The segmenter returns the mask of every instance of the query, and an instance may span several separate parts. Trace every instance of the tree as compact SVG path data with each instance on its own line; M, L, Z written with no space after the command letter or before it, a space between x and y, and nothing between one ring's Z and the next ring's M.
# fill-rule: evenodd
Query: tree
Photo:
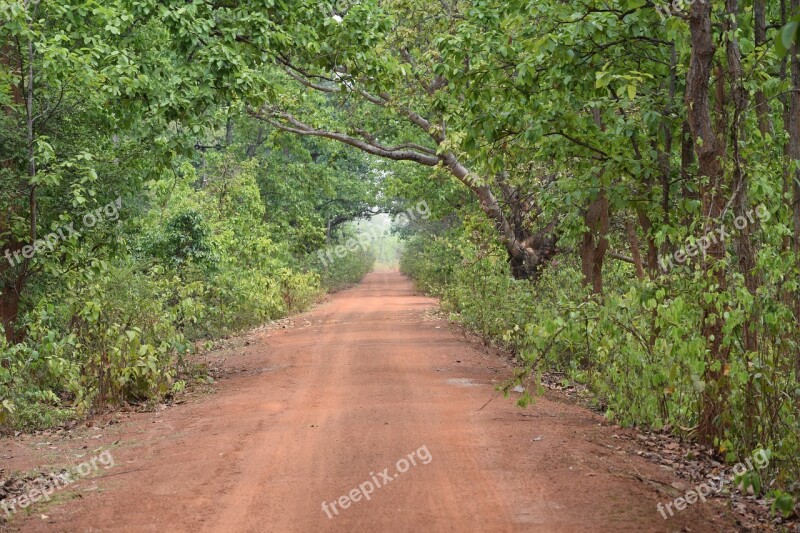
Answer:
M451 33L462 17L459 3L407 2L386 9L371 3L354 4L345 12L341 23L334 19L332 11L320 21L313 41L295 40L293 48L278 55L275 62L287 81L294 82L297 88L323 93L344 109L327 122L318 117L298 118L291 110L292 104L271 103L250 109L251 115L281 130L300 135L331 139L375 156L395 161L406 161L448 172L471 191L482 210L493 224L508 255L512 271L519 278L534 278L555 254L557 239L553 223L538 231L519 221L526 218L532 202L513 204L511 196L505 196L507 210L497 196L508 171L504 169L486 169L481 175L469 166L468 158L459 145L464 133L451 130L448 119L460 111L458 100L448 97L448 69L453 68L442 59L437 49L438 40ZM429 15L422 24L411 24L422 12ZM367 51L371 43L383 43L371 53ZM297 102L305 101L301 92L293 94Z

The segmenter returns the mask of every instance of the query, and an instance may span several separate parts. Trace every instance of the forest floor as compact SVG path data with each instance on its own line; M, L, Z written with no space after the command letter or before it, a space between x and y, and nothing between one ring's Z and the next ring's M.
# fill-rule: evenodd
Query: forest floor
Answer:
M150 412L110 413L74 427L0 440L0 472L36 472L83 463L92 465L56 493L13 516L5 527L10 531L192 531L258 532L318 531L548 531L733 531L742 528L721 498L699 501L665 520L656 504L668 504L691 488L671 469L644 458L642 440L560 393L550 391L525 410L516 406L513 398L496 397L495 386L514 375L508 356L471 339L436 313L437 301L415 293L411 282L396 272L375 272L355 288L338 293L313 311L257 331L203 357L219 376L214 388L185 395L177 404ZM90 464L89 458L109 449L114 466L105 458Z

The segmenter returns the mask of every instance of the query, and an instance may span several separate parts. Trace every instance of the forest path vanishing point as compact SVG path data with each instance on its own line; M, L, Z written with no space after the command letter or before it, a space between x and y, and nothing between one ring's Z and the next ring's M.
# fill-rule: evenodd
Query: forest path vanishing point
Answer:
M671 472L638 456L632 442L614 437L623 431L589 410L570 404L551 392L523 411L512 398L497 397L494 386L514 374L506 356L466 339L457 328L431 313L437 301L415 293L411 282L397 272L375 272L355 288L339 293L312 311L294 318L292 327L258 330L236 350L216 352L225 371L214 394L191 395L185 403L151 413L131 414L114 425L85 427L44 443L40 437L0 441L4 466L13 470L77 463L82 452L108 446L116 466L75 483L29 513L19 513L8 527L12 531L214 531L237 532L339 531L343 532L424 531L727 531L735 529L719 501L699 502L665 520L655 507L660 502L671 502L678 493L669 486L678 480Z

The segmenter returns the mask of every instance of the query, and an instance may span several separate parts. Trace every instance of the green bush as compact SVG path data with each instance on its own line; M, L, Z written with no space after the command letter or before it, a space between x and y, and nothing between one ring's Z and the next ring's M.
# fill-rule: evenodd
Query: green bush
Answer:
M441 236L415 236L407 246L401 263L402 271L413 277L420 288L443 298L443 307L462 323L514 352L521 367L534 374L545 370L564 372L569 380L587 384L607 417L627 426L668 427L677 432L690 434L698 423L705 362L706 339L699 335L703 309L696 296L698 279L688 276L661 281L631 281L628 266L613 262L606 267L607 290L602 299L591 295L589 289L582 287L580 267L567 256L559 256L536 283L512 279L502 251L468 237L459 228ZM719 447L732 461L760 446L770 449L774 457L773 474L785 482L799 477L798 465L793 461L800 451L800 387L792 370L779 363L780 344L775 343L760 354L745 354L733 348L728 376L732 392L728 400L731 429ZM748 426L744 421L747 408L771 416L755 417L755 424ZM742 303L731 305L729 323L734 324ZM741 287L732 287L730 301L744 292ZM775 308L776 317L787 311Z
M275 242L264 220L264 206L253 177L245 167L227 177L223 188L212 183L204 190L195 190L196 176L194 168L184 164L182 178L151 182L148 201L128 224L102 236L115 244L73 241L62 243L61 264L53 263L33 281L23 306L28 309L19 325L25 339L14 346L0 340L0 424L20 428L44 428L69 418L82 416L103 405L157 400L183 387L174 380L184 358L198 340L225 336L308 308L321 292L321 275L291 255L289 243ZM343 263L347 268L335 275L331 287L346 278L350 281L358 280L372 264L366 256L355 255Z
M319 253L308 256L307 262L308 267L319 273L321 286L327 291L334 292L351 286L362 280L364 276L373 270L375 263L375 254L370 250L359 249L346 254L342 257L336 257L331 261L322 258L334 255L326 253L334 247L322 249Z

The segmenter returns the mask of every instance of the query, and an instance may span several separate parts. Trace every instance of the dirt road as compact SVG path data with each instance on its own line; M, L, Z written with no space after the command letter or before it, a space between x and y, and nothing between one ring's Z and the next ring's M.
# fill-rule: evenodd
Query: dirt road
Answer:
M0 455L13 457L3 465L16 469L77 463L76 457L100 446L110 446L116 466L66 488L62 497L15 517L9 527L25 531L223 531L227 532L360 531L731 531L715 503L697 503L666 521L656 510L656 503L673 499L657 489L676 481L670 472L637 456L613 436L620 431L592 412L554 399L541 398L527 411L516 407L512 399L497 398L481 409L494 394L494 386L512 373L502 356L466 339L456 328L430 314L437 302L415 293L410 282L397 273L373 273L358 287L340 293L311 312L294 319L295 326L253 334L249 341L220 355L230 377L220 380L216 392L155 413L133 414L114 425L85 428L61 438L3 441Z

